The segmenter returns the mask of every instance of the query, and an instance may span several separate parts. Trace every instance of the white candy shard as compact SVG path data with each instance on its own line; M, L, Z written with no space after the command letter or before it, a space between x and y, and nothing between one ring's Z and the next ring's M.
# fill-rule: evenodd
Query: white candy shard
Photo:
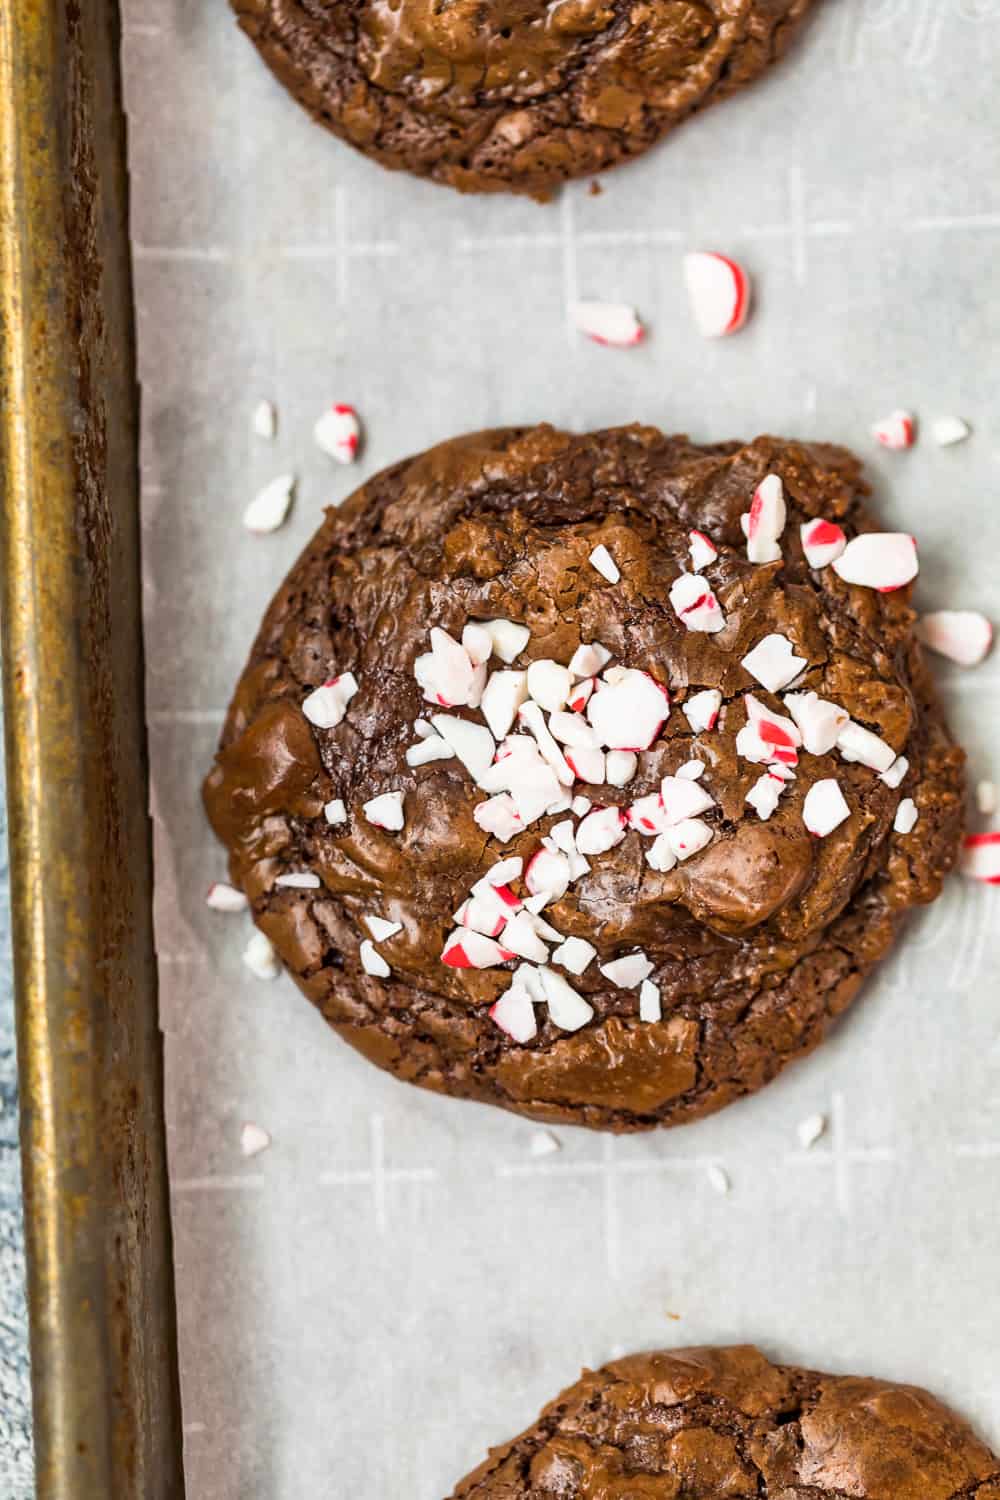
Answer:
M555 739L561 743L575 748L590 749L600 749L600 741L596 732L586 721L581 714L560 710L549 714L549 729Z
M620 580L621 574L619 569L607 548L604 544L600 544L589 554L589 560L592 566L611 584L617 584Z
M606 764L605 775L607 783L618 788L625 786L634 778L638 767L638 757L634 752L625 750L610 750L606 757Z
M660 799L666 826L670 827L692 818L715 807L716 803L710 794L696 781L689 778L668 775L664 777L661 783Z
M496 744L490 731L484 726L452 715L435 714L431 721L436 732L444 739L475 781L479 782L491 766L496 752Z
M641 1021L650 1023L659 1021L662 1017L661 996L658 986L647 978L643 980L640 987L639 1004L639 1016Z
M569 662L569 670L573 677L578 679L595 677L605 667L612 657L612 653L599 643L580 644Z
M803 1150L809 1150L822 1136L826 1129L827 1122L824 1115L817 1113L803 1119L797 1127L797 1138Z
M785 694L783 701L801 734L803 747L808 754L821 755L831 752L837 744L840 733L849 722L849 714L838 705L829 700L822 699L815 692Z
M435 733L430 723L423 719L419 718L413 721L413 731L419 739L423 739L433 737Z
M526 626L504 619L495 619L481 623L490 636L494 651L501 661L507 664L512 663L527 645L530 638L530 631Z
M786 509L783 484L779 476L773 473L765 476L758 485L754 493L744 529L747 537L747 553L749 561L756 564L763 564L777 561L782 555L778 543L786 525Z
M976 802L978 810L983 816L990 816L996 812L998 803L996 785L990 780L980 780L976 786Z
M721 1165L713 1163L707 1169L708 1182L715 1192L721 1196L727 1195L731 1189L731 1184L729 1176Z
M552 1154L561 1150L561 1144L557 1137L551 1132L546 1130L535 1131L531 1138L528 1149L531 1156L537 1158Z
M475 666L488 662L492 654L493 646L492 638L484 626L476 622L470 621L463 628L461 640L462 648L466 651Z
M545 711L554 712L563 709L570 696L572 685L572 680L569 669L550 659L543 659L532 662L527 669L527 686L530 697Z
M357 457L360 441L360 424L357 413L351 405L338 403L326 409L313 426L313 434L316 445L326 454L344 464L353 463Z
M404 827L404 793L400 791L393 791L378 795L364 803L362 810L367 820L375 826L389 831L398 832Z
M348 705L359 689L353 673L348 672L332 677L306 697L302 705L302 711L308 721L319 729L334 729L344 718Z
M519 856L509 856L496 862L487 872L485 879L488 884L494 887L506 886L510 881L521 876L523 869L523 859Z
M741 659L741 664L751 676L770 692L776 693L793 681L808 664L806 659L795 655L792 644L783 634L771 633L763 638L756 646Z
M544 963L548 961L549 951L547 946L535 929L531 915L527 913L520 913L510 917L503 930L503 947L521 958L537 963Z
M919 813L916 804L912 798L902 798L897 808L893 825L894 831L903 835L909 834L916 825L919 817Z
M617 987L629 989L638 987L652 972L654 965L643 951L640 950L599 966L601 974Z
M560 974L547 966L538 970L551 1021L562 1030L576 1031L590 1020L594 1009L578 994Z
M528 697L527 672L523 670L495 671L490 675L483 693L480 707L492 733L499 742L506 736L513 725L518 710Z
M452 932L447 939L441 955L442 962L449 967L481 969L501 965L515 955L500 945L492 938L468 928L459 928Z
M624 816L618 807L613 806L592 811L583 818L577 829L577 847L580 853L587 856L600 854L606 852L621 842L626 835L627 827Z
M644 329L639 321L634 308L628 305L598 301L577 301L571 305L571 315L575 327L589 338L600 345L623 348L638 345L644 339Z
M516 1042L523 1044L533 1039L537 1033L537 1025L532 998L526 988L515 981L490 1009L489 1013L496 1025Z
M323 811L327 823L334 826L347 822L347 812L346 807L342 799L337 798L331 800L324 805Z
M589 699L586 711L587 717L599 736L600 742L609 748L634 751L648 749L654 742L662 725L669 716L669 696L667 689L648 673L627 668L614 683L604 686Z
M891 746L877 735L850 719L837 736L837 746L842 757L848 762L859 762L881 773L887 772L897 758L896 753Z
M486 667L482 664L476 665L465 648L440 627L435 626L430 629L431 654L418 658L414 665L414 672L428 700L443 707L478 706L486 683Z
M718 558L718 550L711 541L703 532L692 529L689 533L689 551L691 559L691 570L696 573L708 566Z
M803 807L803 820L808 831L818 837L825 837L850 816L850 810L837 780L830 778L815 782L807 793Z
M268 441L273 440L276 434L277 424L277 413L275 405L270 400L262 399L255 405L252 416L252 429L256 436Z
M596 955L597 950L590 942L578 937L572 936L567 938L552 953L551 960L577 976L581 975L591 963Z
M386 978L390 976L391 972L390 966L375 947L371 939L364 939L361 943L359 949L359 957L364 972L373 977Z
M593 676L577 682L574 686L568 706L570 710L576 713L582 712L590 698L596 686L596 680Z
M800 525L800 537L806 560L811 569L820 569L827 566L841 556L847 546L847 539L841 527L824 519L816 519Z
M873 425L871 429L873 435L881 446L891 450L904 450L912 446L915 439L915 423L912 414L904 410L897 410Z
M707 846L714 836L711 827L699 818L689 818L669 828L666 833L669 846L678 859L684 861Z
M694 781L699 780L706 770L706 763L695 758L682 764L675 773L677 777Z
M901 755L896 758L888 768L880 773L880 779L888 786L894 789L899 787L906 775L909 768L909 762L907 758Z
M258 978L268 980L276 978L280 972L281 966L275 948L263 932L256 930L247 943L242 956L243 964Z
M962 419L955 416L943 416L933 420L931 424L931 434L934 441L938 446L949 446L962 442L970 436L970 426Z
M522 705L518 712L518 718L531 732L543 759L551 768L561 785L566 787L573 786L574 774L562 752L557 745L546 724L541 707L532 699Z
M571 808L574 814L578 817L582 818L591 810L592 802L584 794L578 794L572 799Z
M311 872L290 872L278 876L275 881L276 886L295 889L318 889L322 886L319 876Z
M1000 831L983 832L964 836L959 862L959 871L964 876L991 884L1000 884Z
M553 902L561 898L568 888L571 876L569 860L565 854L556 850L550 850L542 847L529 860L524 873L525 885L531 894L545 893L549 901Z
M606 757L601 749L573 748L566 751L566 760L577 779L591 785L603 785L606 780Z
M365 914L363 919L374 941L378 942L386 940L402 930L402 924L397 921L389 920L373 914Z
M916 633L919 639L933 651L963 666L970 667L979 664L988 653L992 644L993 630L991 623L984 615L976 611L945 611L931 612L919 618L916 627Z
M429 737L420 739L405 752L405 758L408 765L413 768L438 760L455 758L455 753L451 746L440 736L432 733Z
M208 889L205 899L206 903L211 909L222 912L231 913L243 911L248 908L248 899L244 893L226 882L214 882Z
M260 1154L272 1144L272 1138L269 1133L259 1126L252 1122L244 1122L241 1128L240 1137L240 1144L241 1154L248 1159Z
M503 843L509 842L525 826L512 798L508 793L500 793L476 805L473 811L473 819L479 827Z
M677 858L665 831L658 835L649 849L646 853L646 860L650 867L661 873L667 873L676 866Z
M296 481L293 474L288 473L277 476L260 490L244 511L243 524L248 530L256 534L266 534L277 530L284 523L292 503Z
M746 794L745 800L757 813L762 820L768 820L777 808L780 797L787 784L783 777L771 771L765 771Z
M686 699L682 706L682 710L695 734L710 731L715 727L722 704L722 693L716 689L706 689L698 692Z
M664 811L662 796L658 793L650 793L636 800L630 807L627 814L629 825L643 836L651 837L666 830L668 824Z
M749 309L750 283L747 273L739 263L716 252L691 252L684 256L684 276L690 303L698 330L705 337L713 338L732 334L743 326Z
M833 562L834 571L847 583L889 592L901 588L914 579L920 570L915 539L907 533L866 533L851 539L842 555Z
M725 618L717 599L701 575L686 572L680 574L670 587L669 600L676 614L688 630L707 633L716 633L725 628Z

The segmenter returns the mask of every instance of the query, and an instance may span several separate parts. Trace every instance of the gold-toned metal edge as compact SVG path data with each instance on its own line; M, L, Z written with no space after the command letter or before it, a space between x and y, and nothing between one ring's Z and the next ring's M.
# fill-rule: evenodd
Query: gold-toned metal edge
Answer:
M15 964L37 1478L39 1500L178 1500L184 1492L151 905L152 883L143 710L135 370L124 131L119 72L120 25L115 0L0 0L0 476L3 492L2 601Z

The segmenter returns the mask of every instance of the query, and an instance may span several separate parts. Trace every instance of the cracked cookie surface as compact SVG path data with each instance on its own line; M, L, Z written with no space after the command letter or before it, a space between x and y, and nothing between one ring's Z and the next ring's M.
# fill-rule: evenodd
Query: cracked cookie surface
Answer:
M327 518L273 600L239 684L205 791L208 812L258 922L303 990L338 1033L384 1069L430 1089L505 1106L539 1119L624 1131L688 1121L758 1088L817 1043L891 945L907 908L934 899L954 858L961 830L963 754L951 743L915 640L908 588L886 593L843 583L832 567L809 569L799 541L800 522L825 516L852 534L872 529L858 462L842 449L767 438L702 447L643 426L575 436L544 427L469 434L381 472ZM490 1007L511 983L510 967L450 968L440 960L455 910L498 858L531 855L559 816L545 816L503 846L474 821L483 794L456 758L408 766L414 721L429 711L413 672L434 625L460 638L466 623L503 617L526 625L531 636L519 662L568 661L581 642L601 641L621 665L651 674L670 691L671 712L627 787L578 788L625 809L695 757L703 762L711 843L665 872L651 868L638 832L590 860L591 868L543 912L557 932L593 943L599 957L571 982L594 1012L588 1024L568 1033L538 1008L537 1035L518 1045L490 1019ZM901 786L891 787L870 767L830 755L802 755L772 817L762 821L744 800L763 769L737 752L748 690L776 712L784 705L754 682L740 660L764 635L782 633L808 663L800 688L836 702L910 762ZM715 635L687 630L669 603L671 583L689 566L690 528L707 533L719 554L705 571L726 618ZM751 565L739 519L765 475L780 475L789 512L780 562ZM636 990L612 985L598 967L640 948L648 957L661 1001L660 1020L640 1020ZM337 727L317 730L302 713L303 700L333 672L354 674L359 687ZM850 815L824 839L808 833L802 807L811 785L835 777ZM361 811L367 801L401 791L406 820L400 832L377 827ZM365 972L366 913L401 927L378 947L390 974ZM705 688L720 692L723 706L711 730L694 732L683 704ZM621 567L613 586L587 560L602 543ZM920 816L910 833L893 828L899 800L911 797ZM278 878L306 870L318 877L317 890L287 888ZM347 821L331 827L322 809L339 798Z
M318 121L385 166L409 171L466 191L510 190L543 197L566 178L590 174L646 150L683 118L746 85L780 56L812 0L555 0L544 7L515 0L344 0L231 0L241 25L277 77Z
M771 1363L754 1347L680 1349L625 1357L583 1377L546 1407L535 1426L497 1450L456 1488L450 1500L683 1500L717 1500L721 1496L759 1500L979 1500L1000 1500L1000 1463L966 1423L922 1389L867 1378L826 1375Z

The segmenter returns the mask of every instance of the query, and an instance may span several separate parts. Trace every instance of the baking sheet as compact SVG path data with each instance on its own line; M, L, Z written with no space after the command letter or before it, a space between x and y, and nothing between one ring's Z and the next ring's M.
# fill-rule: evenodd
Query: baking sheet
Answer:
M776 1357L926 1382L959 1406L1000 1446L1000 1303L994 1293L1000 1241L1000 894L954 880L828 1044L759 1096L687 1129L627 1141L560 1129L558 1153L533 1156L534 1125L485 1107L433 1097L394 1082L337 1041L288 980L257 982L240 964L246 920L208 912L203 890L225 868L197 799L227 700L266 601L330 503L388 462L466 428L542 419L581 428L638 418L708 439L770 431L844 441L867 455L884 520L920 534L924 606L976 605L998 615L1000 136L994 83L1000 23L998 0L827 0L787 64L740 100L713 110L591 195L581 182L552 204L469 198L381 171L313 127L267 73L220 0L127 0L125 41L142 382L146 618L161 969L188 1477L192 1500L290 1500L308 1494L439 1500L491 1443L514 1433L582 1366L640 1346L754 1339ZM693 333L678 270L685 247L723 248L753 272L757 308L740 337L710 345ZM1000 657L972 673L939 674L975 777L999 777ZM965 416L975 433L961 448L876 453L867 427L897 405ZM634 302L652 333L637 351L604 351L568 333L565 302L575 294ZM356 403L368 433L362 463L342 471L312 447L311 422L331 399ZM258 486L287 468L300 479L291 523L268 539L245 533L239 515ZM280 408L276 443L251 436L250 411L265 396ZM274 1146L250 1161L238 1149L243 1120L270 1130ZM831 1124L812 1152L799 1150L796 1124L818 1110ZM733 1191L719 1197L706 1169L723 1164Z

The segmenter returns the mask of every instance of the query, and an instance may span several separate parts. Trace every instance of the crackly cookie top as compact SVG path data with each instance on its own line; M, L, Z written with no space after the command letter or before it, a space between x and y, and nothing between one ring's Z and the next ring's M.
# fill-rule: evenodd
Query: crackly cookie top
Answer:
M748 82L779 55L810 0L555 0L543 5L514 0L432 0L245 0L232 0L243 26L277 74L324 124L390 167L402 167L467 190L509 189L541 194L567 177L588 173L643 150L685 115Z
M862 507L858 464L842 451L773 440L703 447L637 427L575 437L543 427L458 438L376 477L327 520L272 604L234 702L205 798L263 931L331 1022L376 1061L415 1081L551 1117L628 1129L691 1116L761 1084L790 1056L811 1046L888 945L899 912L936 894L959 835L961 768L929 693L906 594L918 557L908 534L876 532Z
M534 1427L492 1453L487 1461L458 1485L451 1500L620 1500L717 1500L721 1496L759 1500L840 1500L1000 1500L1000 1463L962 1420L921 1389L868 1378L825 1375L770 1363L755 1347L681 1349L626 1357L582 1378L547 1407Z

